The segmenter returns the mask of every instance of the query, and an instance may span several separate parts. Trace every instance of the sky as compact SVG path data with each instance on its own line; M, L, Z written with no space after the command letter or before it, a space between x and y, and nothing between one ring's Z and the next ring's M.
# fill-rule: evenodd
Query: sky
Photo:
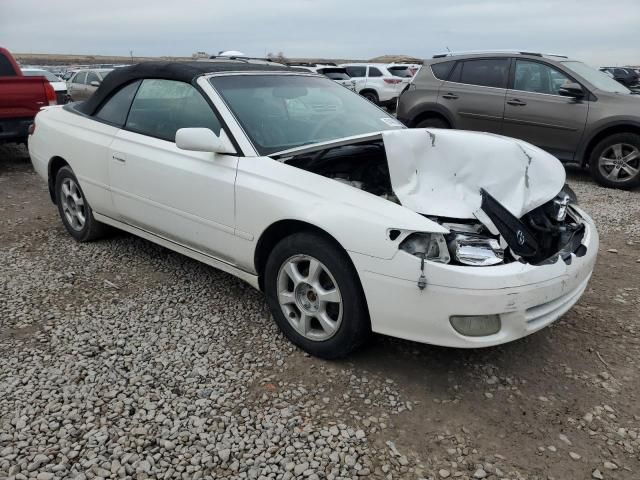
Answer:
M188 56L197 51L216 53L221 50L239 50L251 56L263 56L269 52L282 52L288 57L366 59L385 54L402 54L425 58L447 50L458 51L493 49L516 49L564 54L598 66L611 65L640 64L640 0L391 0L173 0L169 2L158 0L0 0L0 45L16 53L45 53L111 55L158 56Z

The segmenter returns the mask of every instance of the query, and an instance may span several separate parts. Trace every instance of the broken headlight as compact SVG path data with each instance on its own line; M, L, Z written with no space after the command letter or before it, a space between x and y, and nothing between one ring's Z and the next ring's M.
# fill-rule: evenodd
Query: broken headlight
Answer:
M454 233L450 236L449 247L450 253L456 261L464 265L483 266L489 266L499 264L504 261L504 250L500 245L499 241L493 238L467 233Z
M399 245L399 249L417 257L436 262L443 263L450 263L450 257L446 242L442 234L432 233L412 233L405 238Z
M550 213L553 219L559 222L563 222L566 217L568 204L577 204L577 197L574 191L569 186L565 184L564 188L560 192L549 205L549 207L552 211Z

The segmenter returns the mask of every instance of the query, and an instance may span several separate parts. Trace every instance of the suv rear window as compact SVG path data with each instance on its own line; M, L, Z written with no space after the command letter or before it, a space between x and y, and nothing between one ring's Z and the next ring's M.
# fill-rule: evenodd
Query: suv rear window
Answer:
M368 77L382 77L383 75L382 73L378 68L374 67L369 67Z
M503 59L489 59L467 60L459 62L450 80L461 83L482 86L500 88L506 88L508 79L509 59L505 58Z
M431 65L431 69L435 77L440 80L446 80L452 68L456 61L448 61L446 62L436 63Z
M388 70L390 74L397 77L406 78L412 78L413 76L408 66L398 66L396 67L389 67Z
M346 68L347 74L351 77L365 77L366 73L366 67L362 66L348 66L344 68Z

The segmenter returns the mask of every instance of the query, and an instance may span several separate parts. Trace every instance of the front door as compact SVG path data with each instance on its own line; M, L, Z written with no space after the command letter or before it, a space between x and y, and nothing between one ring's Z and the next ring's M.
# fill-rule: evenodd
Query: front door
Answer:
M237 156L179 150L175 144L175 135L178 128L199 127L209 128L217 134L224 134L217 116L201 94L190 84L176 81L148 79L142 82L133 101L124 129L120 130L111 146L109 168L113 203L120 220L162 237L235 264L232 252L235 219L234 194L236 172L238 161Z
M454 123L453 128L496 133L501 133L510 59L506 58L484 58L458 61L447 81L443 83L439 90L438 101L451 114Z
M559 70L545 63L533 60L516 59L512 84L505 97L505 110L502 134L527 141L548 151L562 160L571 161L582 137L587 119L589 104L589 100L579 100L559 94L559 90L563 84L574 81Z

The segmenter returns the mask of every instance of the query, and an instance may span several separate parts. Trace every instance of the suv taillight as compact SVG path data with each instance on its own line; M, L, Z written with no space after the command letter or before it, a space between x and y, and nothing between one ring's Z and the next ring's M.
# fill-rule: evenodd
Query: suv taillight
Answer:
M385 83L392 84L398 84L402 82L402 80L400 79L389 78L385 78L384 81Z
M55 105L57 104L56 95L55 91L52 85L48 82L46 82L44 86L45 88L45 92L47 101L49 106Z

